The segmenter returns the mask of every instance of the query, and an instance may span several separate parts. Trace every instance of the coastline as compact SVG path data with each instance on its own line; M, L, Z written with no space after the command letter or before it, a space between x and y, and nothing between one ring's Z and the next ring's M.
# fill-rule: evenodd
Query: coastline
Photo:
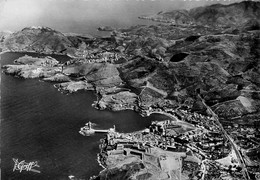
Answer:
M127 108L128 109L137 111L140 115L146 116L150 116L152 114L161 114L166 116L177 122L183 122L177 118L177 117L172 114L165 112L161 110L161 111L144 110L145 113L142 113L144 112L139 110L141 109L134 110L136 109L131 108ZM101 148L100 152L97 155L97 159L96 159L98 163L103 169L100 173L100 174L104 173L107 169L103 164L101 159L100 158L99 154L103 153ZM98 95L98 92L95 88L94 93L95 91L95 95ZM126 110L126 108L123 108L124 109L120 109L117 111L122 110ZM92 178L96 178L97 176L93 175L95 176L90 177ZM100 110L100 108L95 107L95 108ZM110 109L111 111L115 111L116 110ZM7 52L2 52L4 53L8 52L6 51ZM94 101L93 105L95 103ZM12 52L14 51L9 51ZM25 53L27 52L22 52Z
M152 114L161 114L169 117L173 120L176 121L180 121L177 117L169 113L163 112L164 111L160 112L159 111L157 112L149 112L148 111L147 116L150 116Z
M2 51L1 53L0 51L0 55L4 54L5 53L12 52L10 51Z
M55 52L51 54L45 52L25 51L3 51L1 55L8 52L19 53L36 53L46 55L64 55L73 59L68 62L58 64L59 68L52 66L26 64L21 67L9 65L6 69L9 74L21 77L44 79L56 83L54 87L59 91L73 93L77 91L93 91L97 98L92 104L93 108L100 110L119 111L130 110L134 111L143 117L147 117L153 114L160 114L169 118L163 122L155 122L145 132L119 133L120 137L114 134L107 133L100 143L100 150L96 160L103 169L99 175L106 174L106 170L125 171L132 165L121 163L127 158L138 158L133 164L140 161L145 165L144 157L156 159L155 164L159 161L158 166L163 175L162 179L171 178L172 174L181 174L182 168L195 166L197 179L202 179L210 173L214 175L215 171L209 171L213 166L210 162L216 163L218 159L222 158L233 148L239 147L238 154L234 162L227 162L231 166L236 166L238 161L243 171L247 172L247 165L241 164L247 161L251 163L250 155L240 156L246 148L248 153L254 145L250 140L259 138L255 135L259 131L257 126L250 129L246 126L235 126L232 117L247 117L253 114L259 114L258 108L260 103L259 96L255 92L259 91L259 72L257 48L255 39L260 37L258 33L242 32L236 32L233 27L227 28L220 26L218 28L191 24L173 24L174 20L161 25L145 27L139 26L113 32L110 37L97 39L91 43L77 39L73 41L76 45L72 47L58 52L72 52L72 54L55 53L56 47L45 51ZM218 174L228 171L228 176L236 173L241 175L238 169L215 164ZM178 163L182 165L180 159L188 157L189 153L189 160L185 167L180 166L178 170L171 168ZM231 125L224 128L220 122L219 117L228 119ZM141 19L163 22L164 20L153 19L153 17L137 17ZM108 164L104 156L113 156ZM116 64L119 58L126 59L123 63ZM229 36L233 33L240 33L239 35ZM159 172L154 178L161 177ZM242 140L238 139L247 138L248 142ZM61 41L62 46L68 42ZM194 175L192 170L189 177ZM246 48L242 45L247 42ZM142 136L147 137L145 141ZM230 135L225 131L230 131Z

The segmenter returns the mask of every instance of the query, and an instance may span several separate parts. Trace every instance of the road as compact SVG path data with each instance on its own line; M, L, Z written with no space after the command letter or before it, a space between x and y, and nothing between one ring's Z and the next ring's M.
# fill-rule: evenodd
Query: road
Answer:
M217 124L221 129L221 130L226 138L228 139L232 146L235 151L236 154L240 165L242 169L244 178L247 180L250 180L250 177L246 167L245 162L240 152L237 147L237 146L233 140L228 134L225 130L222 125L219 121L218 115L214 113L214 112L205 102L203 98L199 95L198 96L204 105L210 113L214 118Z

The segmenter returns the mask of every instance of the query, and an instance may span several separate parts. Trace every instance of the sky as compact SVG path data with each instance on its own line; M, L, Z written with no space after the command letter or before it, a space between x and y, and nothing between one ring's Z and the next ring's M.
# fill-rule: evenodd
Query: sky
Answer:
M176 9L189 9L195 7L218 3L227 4L241 0L0 0L0 31L4 30L17 31L29 26L47 26L58 30L64 32L86 33L92 31L98 27L104 25L109 25L117 27L130 25L134 25L138 21L137 16L144 15L153 14L163 10L166 11Z

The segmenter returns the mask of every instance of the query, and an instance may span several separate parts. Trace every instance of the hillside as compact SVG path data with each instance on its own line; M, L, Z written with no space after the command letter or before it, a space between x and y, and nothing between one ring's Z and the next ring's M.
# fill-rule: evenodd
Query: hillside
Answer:
M74 34L65 35L49 28L26 28L3 38L4 48L15 51L31 51L47 53L57 53L72 54L79 57L63 63L47 58L35 58L26 56L16 61L21 64L4 66L4 73L24 78L43 78L43 80L56 82L55 87L64 92L75 92L79 90L94 90L98 98L92 106L100 110L106 109L116 111L132 109L144 116L159 112L178 119L184 122L194 123L196 128L201 128L203 132L198 134L198 138L190 134L185 134L190 137L186 143L194 141L193 148L187 148L185 152L197 153L197 157L202 162L195 167L201 170L205 159L199 154L197 149L202 148L199 144L206 134L203 131L207 129L213 134L219 131L217 138L225 131L233 140L229 141L219 140L227 145L234 142L241 151L246 173L255 178L260 169L259 148L260 135L259 131L260 101L260 33L259 27L260 11L260 3L251 1L225 5L219 4L187 10L180 10L158 14L144 18L165 22L173 22L147 26L139 25L112 31L110 37L90 38ZM218 154L223 151L222 146L215 149L204 148L208 153L215 152L214 156L208 156L208 162L204 179L243 179L244 174L239 167L232 170L227 164L221 165L216 160L225 157ZM139 160L119 159L113 159L111 164L104 164L107 168L100 173L99 179L115 179L126 178L131 179L133 175L142 172ZM184 167L191 171L186 179L201 179L201 173L193 174L192 163ZM156 179L152 175L145 174L138 179ZM214 140L215 134L204 145L209 146ZM233 166L239 157L228 164ZM169 176L165 176L160 179L174 179ZM153 172L153 168L148 166L144 167ZM157 168L156 172L160 175L162 170ZM130 170L135 166L134 171ZM220 128L221 123L224 128Z
M82 42L87 41L93 37L87 37L78 35L70 34L65 35L62 33L48 27L27 27L19 31L12 33L7 36L5 35L2 39L2 43L1 45L3 50L19 51L36 52L48 54L56 53L57 54L66 54L70 55L75 56L75 53Z
M144 16L139 17L143 19L148 19L156 21L172 23L177 24L193 24L202 25L217 26L238 27L246 29L259 29L260 9L260 2L248 1L245 1L228 5L216 4L209 6L200 7L189 10L175 10L167 12L161 12L155 15Z
M4 40L5 48L15 51L31 51L49 53L70 53L82 57L73 59L65 64L63 73L67 76L80 78L92 83L102 98L95 105L100 108L101 103L107 105L101 109L112 107L108 104L116 104L121 102L113 102L113 89L114 85L114 96L121 91L122 86L138 96L138 101L132 101L131 109L142 111L159 108L163 109L181 107L185 106L193 110L206 114L205 108L198 99L198 93L204 98L205 102L213 108L221 118L248 117L247 121L255 121L254 113L259 114L259 100L260 80L259 62L260 46L259 31L252 31L234 32L224 28L205 27L200 25L186 26L178 26L170 24L159 24L148 26L135 26L114 31L110 38L103 38L91 39L82 36L69 34L67 36L57 31L47 28L37 27L25 28L8 36ZM197 8L190 11L180 11L174 15L179 14L198 13L195 18L201 21L209 11L206 9L213 9L217 12L225 12L226 16L231 16L234 12L222 9L229 8L236 8L248 11L247 15L238 14L239 18L260 16L256 9L260 4L256 2L243 2L226 6L222 5L214 5L206 7ZM16 71L9 68L10 72ZM112 65L101 65L103 63ZM249 19L245 18L244 23ZM117 64L119 58L121 62Z

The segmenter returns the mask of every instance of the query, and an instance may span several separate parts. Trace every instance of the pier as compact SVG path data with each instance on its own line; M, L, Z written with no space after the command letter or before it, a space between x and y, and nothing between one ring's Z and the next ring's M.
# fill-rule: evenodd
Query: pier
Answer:
M105 129L95 129L92 127L92 123L91 122L87 122L89 123L86 123L86 125L80 129L79 133L85 136L87 136L97 133L102 133L115 132L115 124L113 128Z

